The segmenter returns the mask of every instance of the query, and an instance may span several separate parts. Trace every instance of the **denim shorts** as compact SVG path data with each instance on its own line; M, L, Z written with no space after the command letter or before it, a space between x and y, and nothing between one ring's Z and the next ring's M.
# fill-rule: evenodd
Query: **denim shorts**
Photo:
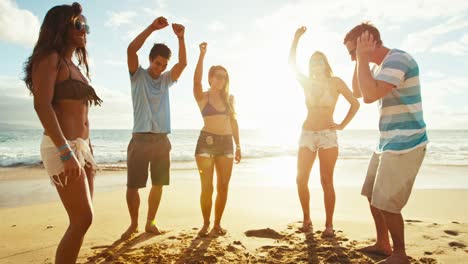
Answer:
M203 131L201 131L198 139L196 148L195 153L196 156L210 157L223 156L233 158L233 144L232 135L219 135Z

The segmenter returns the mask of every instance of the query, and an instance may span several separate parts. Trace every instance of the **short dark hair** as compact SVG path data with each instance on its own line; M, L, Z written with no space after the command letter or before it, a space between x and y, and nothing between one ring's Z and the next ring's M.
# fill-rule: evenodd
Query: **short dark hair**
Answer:
M152 60L159 56L163 57L169 60L172 54L171 51L165 44L161 43L155 43L152 48L149 55L151 61Z
M345 43L349 41L355 42L359 36L360 37L365 31L368 31L373 37L376 42L377 45L382 45L382 39L381 41L379 30L373 25L369 22L364 22L359 25L356 26L350 31L345 36L343 44L347 44Z

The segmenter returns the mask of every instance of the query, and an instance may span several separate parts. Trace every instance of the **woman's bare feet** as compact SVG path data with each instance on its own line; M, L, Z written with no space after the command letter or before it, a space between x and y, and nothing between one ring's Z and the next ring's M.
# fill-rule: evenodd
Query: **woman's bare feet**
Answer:
M138 230L138 226L136 225L130 225L126 231L121 235L121 239L124 240L126 240L132 237L139 232Z
M209 232L210 225L208 224L204 224L203 226L198 233L199 238L200 237L204 237L208 236Z
M216 235L221 235L221 236L226 234L227 232L227 230L222 228L220 225L215 225L212 230L212 232Z
M358 251L365 253L383 256L389 256L392 254L392 250L390 245L385 246L377 245L379 244L375 244L373 245L358 249Z
M380 264L410 264L409 258L408 258L406 254L394 254L382 261L378 262Z
M147 221L145 228L145 231L149 233L152 233L158 235L165 233L165 232L159 229L156 225L154 220L152 221Z
M303 224L301 228L299 228L300 231L305 233L312 232L313 230L313 226L311 221L310 219L308 220L303 221Z
M336 236L335 235L335 231L334 233L333 227L326 227L324 231L323 231L321 236L327 238L328 236L328 238Z

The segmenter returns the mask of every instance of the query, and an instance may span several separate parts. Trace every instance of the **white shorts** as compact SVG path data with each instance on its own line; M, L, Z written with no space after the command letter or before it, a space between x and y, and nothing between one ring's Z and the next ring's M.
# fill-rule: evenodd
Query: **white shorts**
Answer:
M311 131L303 129L301 135L299 142L299 147L306 147L310 149L310 150L314 152L320 149L330 149L328 148L338 147L338 144L336 130L331 130Z
M50 178L52 184L63 187L67 184L67 178L65 174L65 182L62 182L58 176L64 172L64 168L63 163L60 158L60 153L49 136L43 135L42 141L40 147L41 157L44 166ZM67 140L67 141L78 160L83 169L85 166L90 167L94 170L98 169L97 168L97 164L95 162L89 146L89 139L84 140L80 138L73 140Z

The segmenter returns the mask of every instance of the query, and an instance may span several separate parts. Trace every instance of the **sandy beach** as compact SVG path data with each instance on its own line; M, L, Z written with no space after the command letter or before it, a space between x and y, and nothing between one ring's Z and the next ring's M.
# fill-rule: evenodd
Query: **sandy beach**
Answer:
M384 258L357 252L357 248L370 244L375 235L373 224L366 200L360 194L359 187L337 187L337 201L335 213L336 238L322 238L320 234L324 227L324 209L321 189L311 181L311 209L314 227L314 233L305 234L298 231L302 214L294 185L289 183L281 187L276 185L246 184L233 178L228 201L222 224L229 232L224 236L209 236L201 239L196 236L202 222L198 201L200 187L195 170L172 171L172 184L165 189L158 216L158 225L167 232L162 235L156 236L143 232L127 241L118 240L130 222L125 201L125 185L109 191L97 191L94 198L95 217L80 252L78 263L374 263ZM468 259L468 217L468 189L415 189L409 202L403 212L406 228L407 251L413 263L462 263ZM0 209L0 263L52 263L57 245L68 223L67 216L57 196L51 201ZM18 187L32 180L46 181L43 170L36 168L3 168L0 172L1 182L16 182ZM100 173L97 183L109 177L125 177L125 170L107 170ZM365 169L364 164L345 165L337 167L337 174L349 170L360 172ZM140 231L144 223L146 212L145 200L148 190L144 188L142 192L142 205L140 209ZM429 177L434 168L423 168L420 177ZM238 178L247 177L248 170L237 170ZM451 173L464 173L464 167L452 169Z

